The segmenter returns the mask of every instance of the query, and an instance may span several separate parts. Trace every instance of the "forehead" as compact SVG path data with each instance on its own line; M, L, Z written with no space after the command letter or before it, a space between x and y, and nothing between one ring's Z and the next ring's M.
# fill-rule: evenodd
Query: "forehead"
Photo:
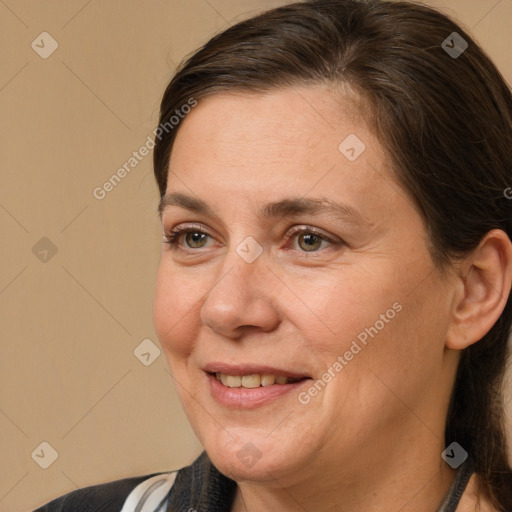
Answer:
M180 173L192 177L199 169L203 179L238 181L242 175L247 185L253 179L270 184L291 180L295 183L302 181L313 184L319 173L325 173L334 165L358 167L360 176L366 161L376 166L385 163L384 155L376 138L372 134L348 97L335 96L327 86L310 87L295 87L261 94L234 93L213 95L202 99L181 124L171 153L168 185L172 183L172 172Z
M262 94L231 93L215 95L202 99L181 123L171 154L166 194L177 192L203 199L218 212L244 209L244 205L251 205L251 211L257 211L260 206L292 197L326 198L352 207L362 213L370 222L400 214L407 214L418 209L395 177L380 143L358 111L351 97L336 95L326 86L283 89Z
M271 140L278 136L280 141L286 141L297 145L304 137L310 140L325 136L325 131L342 133L343 129L361 127L366 131L365 123L360 111L361 103L355 93L341 86L333 87L323 84L311 86L297 86L281 89L275 89L263 93L247 92L229 92L210 95L199 100L198 105L187 115L178 132L177 140L189 135L191 129L195 136L206 136L216 141L215 133L222 137L229 135L226 141L246 140L254 142Z

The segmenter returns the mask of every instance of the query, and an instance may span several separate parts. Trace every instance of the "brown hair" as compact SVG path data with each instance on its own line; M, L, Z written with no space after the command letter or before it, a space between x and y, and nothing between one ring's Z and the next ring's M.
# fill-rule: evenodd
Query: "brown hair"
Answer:
M161 105L160 122L164 123L183 105L211 94L235 91L263 92L288 86L313 84L346 85L369 107L371 125L386 152L398 179L420 208L429 231L433 260L442 270L455 258L465 255L476 247L487 232L495 228L504 230L511 239L512 231L511 203L502 193L512 182L512 98L508 86L492 62L467 33L446 16L428 7L408 2L341 0L312 0L277 8L237 24L214 37L180 67L165 91ZM512 511L512 472L507 459L502 386L507 357L507 342L512 319L512 303L509 297L504 311L487 335L462 352L447 418L445 436L446 446L455 440L469 453L473 469L480 476L481 490L499 511ZM161 195L165 195L169 160L178 126L157 138L154 153L154 171ZM454 46L453 31L469 44L460 56L450 55L443 41L448 38L450 48Z

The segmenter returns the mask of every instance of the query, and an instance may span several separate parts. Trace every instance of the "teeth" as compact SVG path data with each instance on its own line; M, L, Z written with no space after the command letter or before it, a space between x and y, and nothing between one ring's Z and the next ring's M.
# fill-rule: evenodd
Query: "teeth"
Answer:
M221 381L223 385L233 388L242 386L241 385L242 379L240 376L234 376L221 374Z
M251 375L243 376L241 380L241 386L247 388L255 388L260 386L261 380L260 376L257 374L253 374Z
M255 388L260 386L260 385L264 387L273 385L275 383L283 385L288 383L295 382L300 379L289 378L284 376L277 376L270 374L253 374L241 376L235 376L223 374L217 371L214 376L225 386L233 388L237 388L241 387L248 388Z
M269 374L265 374L261 376L261 386L265 387L274 384L276 381L276 377L273 375Z

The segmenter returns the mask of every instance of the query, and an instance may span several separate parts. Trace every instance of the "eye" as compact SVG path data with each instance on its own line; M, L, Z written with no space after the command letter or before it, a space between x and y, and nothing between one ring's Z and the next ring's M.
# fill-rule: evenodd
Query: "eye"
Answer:
M195 250L209 247L208 242L215 239L200 226L191 225L174 227L170 232L163 235L162 244L166 244L170 250ZM339 245L344 242L328 236L315 228L308 226L296 226L289 231L285 236L286 239L292 241L292 247L286 247L305 253L311 253L318 252L326 246Z
M301 252L317 252L326 244L330 245L342 243L318 231L314 228L307 226L296 226L286 236L287 239L294 239Z
M207 247L208 238L213 238L199 226L180 226L175 228L174 228L168 233L163 235L162 244L167 244L170 249L176 249L183 246L187 249L199 249ZM181 242L183 238L184 243Z

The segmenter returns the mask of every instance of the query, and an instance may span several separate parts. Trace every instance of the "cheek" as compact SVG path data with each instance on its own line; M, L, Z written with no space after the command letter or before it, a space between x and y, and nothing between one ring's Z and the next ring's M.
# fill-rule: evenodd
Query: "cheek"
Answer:
M440 377L443 366L444 342L448 316L444 298L435 285L426 282L410 295L404 294L399 295L400 311L396 311L393 318L386 323L375 322L378 316L371 322L373 335L366 337L367 343L357 360L363 365L359 369L360 374L366 371L376 377L371 381L384 392L384 400L391 404L405 404L414 410L425 394Z
M156 333L164 350L168 356L179 357L187 355L191 352L193 343L198 329L198 320L197 310L201 298L204 293L198 286L194 286L192 281L183 279L183 274L174 269L167 268L162 262L158 270L153 308L153 321Z
M435 367L442 354L444 324L442 318L443 302L439 287L427 280L412 293L418 281L414 273L399 272L393 267L381 266L378 272L371 273L361 267L358 272L328 279L324 283L316 282L314 296L309 292L311 308L316 315L296 316L296 324L308 342L308 350L312 358L317 360L327 368L335 364L338 357L347 354L347 369L353 379L363 378L372 371L378 375L387 376L399 386L401 378L414 379L427 366ZM306 287L297 288L298 294L308 297ZM432 322L431 318L439 318L439 322Z
M393 307L395 294L391 293L391 287L379 282L375 276L368 276L366 272L362 271L358 273L326 276L325 280L317 281L313 288L315 293L311 294L311 288L295 286L298 295L302 297L310 297L307 303L312 314L304 315L304 310L297 317L297 324L305 339L312 341L311 347L321 358L326 365L332 365L337 357L349 349L353 341L358 339L364 341L365 337L369 337L368 331L374 334L374 328L376 321L379 332L388 328L388 323L384 324L381 318L382 313L389 324L393 322L393 318L398 314Z

